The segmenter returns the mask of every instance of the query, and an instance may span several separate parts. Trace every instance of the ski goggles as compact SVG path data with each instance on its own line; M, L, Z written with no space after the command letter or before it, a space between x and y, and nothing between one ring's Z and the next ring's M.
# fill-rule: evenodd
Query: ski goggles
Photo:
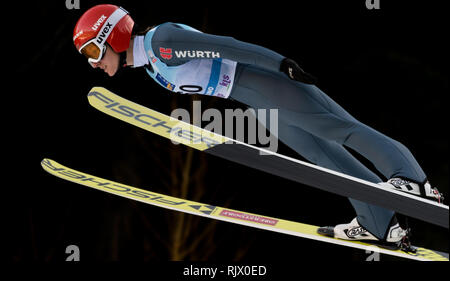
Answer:
M83 44L79 50L79 52L88 58L88 62L92 65L93 63L97 63L102 60L105 54L106 50L106 46L105 44L109 36L112 32L115 26L122 18L129 13L121 7L112 13L101 27L100 31L97 33L96 37L90 40Z
M89 63L98 63L104 57L106 50L106 45L100 46L102 45L97 44L93 41L92 41L90 42L89 42L80 49L80 53L84 55L88 60Z

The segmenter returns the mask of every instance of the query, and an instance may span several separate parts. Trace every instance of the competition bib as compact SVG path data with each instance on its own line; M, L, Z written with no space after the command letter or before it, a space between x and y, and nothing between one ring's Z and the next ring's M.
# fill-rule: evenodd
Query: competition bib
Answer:
M212 59L193 59L181 65L175 66L168 66L155 56L151 43L154 33L157 28L156 26L146 34L144 41L144 47L154 72L146 68L148 74L161 86L174 92L185 94L201 94L226 98L230 95L233 84L236 67L237 63L230 60L219 58L213 54L206 54ZM171 49L160 48L160 53L167 56L171 55ZM197 32L199 31L185 25L177 24L185 29Z

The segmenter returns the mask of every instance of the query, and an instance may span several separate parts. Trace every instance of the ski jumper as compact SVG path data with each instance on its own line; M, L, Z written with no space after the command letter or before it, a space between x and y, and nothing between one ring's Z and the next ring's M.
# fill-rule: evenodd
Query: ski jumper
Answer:
M278 109L278 138L287 145L309 161L317 165L376 183L384 181L354 157L344 146L351 148L366 158L387 178L400 177L421 183L426 181L425 174L411 153L405 146L360 122L353 117L316 86L292 80L279 70L283 56L264 47L239 41L231 37L206 34L182 24L164 23L148 31L145 36L135 36L134 49L135 67L145 66L148 73L156 82L165 88L178 93L211 95L238 101L254 109ZM383 239L394 215L392 211L349 198L357 214L358 223L379 239Z

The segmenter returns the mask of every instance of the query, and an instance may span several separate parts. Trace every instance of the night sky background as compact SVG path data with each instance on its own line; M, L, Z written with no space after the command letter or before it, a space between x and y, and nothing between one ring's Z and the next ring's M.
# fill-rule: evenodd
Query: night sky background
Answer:
M68 10L62 0L21 2L9 9L19 20L10 23L10 35L4 35L10 45L4 55L8 71L2 84L10 86L3 106L9 109L3 125L8 133L4 147L7 157L4 190L7 241L3 253L9 261L64 261L66 246L79 245L82 261L163 261L172 260L224 262L231 261L276 263L286 261L363 261L368 255L363 251L178 213L101 192L53 177L40 168L42 158L49 158L69 167L108 179L169 195L179 196L183 168L190 164L190 175L186 199L258 214L316 225L331 225L350 222L356 215L347 199L236 164L207 154L174 145L169 141L110 117L89 106L86 93L94 86L101 86L143 105L168 114L176 107L192 110L192 100L202 100L202 108L246 108L233 102L215 98L172 94L157 85L142 68L128 69L111 79L101 70L92 69L72 45L72 34L76 21L86 9L103 2L81 0L81 10ZM395 1L397 5L381 0L381 10L366 10L365 1L304 1L261 1L244 5L244 1L191 2L149 1L108 1L124 7L142 27L169 21L183 23L208 33L227 36L266 47L295 60L307 71L319 78L319 87L360 121L405 144L413 153L435 187L448 194L449 179L448 152L448 47L444 47L448 31L442 9L431 1ZM413 244L448 252L448 230L410 218ZM302 159L283 145L278 152ZM382 255L381 260L398 260Z

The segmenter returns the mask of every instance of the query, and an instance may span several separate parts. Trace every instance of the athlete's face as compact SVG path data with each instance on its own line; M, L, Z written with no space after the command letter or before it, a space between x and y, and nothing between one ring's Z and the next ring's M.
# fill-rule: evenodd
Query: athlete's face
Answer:
M100 68L110 76L112 76L117 72L119 65L120 55L113 50L109 45L106 45L106 51L103 57L98 63L94 63L92 64L94 68Z

